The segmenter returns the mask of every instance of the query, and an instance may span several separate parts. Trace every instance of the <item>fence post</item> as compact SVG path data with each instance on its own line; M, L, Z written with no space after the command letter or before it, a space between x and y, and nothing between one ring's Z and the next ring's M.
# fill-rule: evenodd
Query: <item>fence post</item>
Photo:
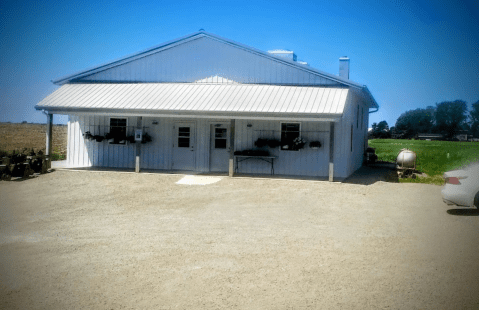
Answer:
M330 122L330 130L329 149L329 181L332 182L333 182L334 172L334 122Z
M48 113L47 116L47 122L46 127L47 125L46 132L46 154L45 154L47 158L47 169L50 169L51 167L52 146L52 128L53 118L53 114Z
M135 168L135 172L138 173L140 172L140 164L141 146L141 141L136 141L136 155ZM138 129L142 129L142 117L140 116L141 117L137 117L137 124L136 128Z
M235 121L236 120L232 119L230 125L230 145L229 164L229 176L232 177L234 176L234 150L235 130Z

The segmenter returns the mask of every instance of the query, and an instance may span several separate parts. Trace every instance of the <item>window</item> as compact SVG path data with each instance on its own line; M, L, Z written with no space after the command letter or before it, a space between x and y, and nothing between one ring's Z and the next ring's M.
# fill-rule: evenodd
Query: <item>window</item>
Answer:
M190 146L190 127L178 127L178 147L181 148L189 148Z
M300 123L282 123L281 126L281 150L294 150L292 146L293 146L293 140L300 137Z
M124 144L126 143L125 138L126 140L127 123L127 119L125 118L110 118L110 135L114 140L113 144L114 143L120 143Z
M227 145L227 129L225 128L215 128L215 140L214 145L215 149L226 149Z
M359 128L359 111L360 109L358 104L357 109L357 128Z
M351 136L350 143L351 153L353 150L353 124L351 124Z
M361 108L361 130L363 128L364 116L364 110L362 106Z

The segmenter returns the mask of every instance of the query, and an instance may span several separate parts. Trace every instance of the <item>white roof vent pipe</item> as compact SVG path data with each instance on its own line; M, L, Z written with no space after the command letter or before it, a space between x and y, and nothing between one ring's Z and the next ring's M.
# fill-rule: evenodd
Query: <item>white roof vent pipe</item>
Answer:
M346 56L344 56L339 58L339 76L345 78L345 79L349 79L349 73L350 59Z
M297 56L295 55L293 51L285 50L269 50L268 53L273 55L276 56L286 58L295 61L297 60Z

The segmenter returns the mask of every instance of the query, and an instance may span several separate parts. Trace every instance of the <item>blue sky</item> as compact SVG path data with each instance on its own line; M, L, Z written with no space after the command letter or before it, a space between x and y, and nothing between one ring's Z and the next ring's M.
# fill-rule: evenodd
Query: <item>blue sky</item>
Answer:
M338 57L347 56L351 59L350 80L367 85L380 106L379 111L371 115L370 124L384 120L392 127L400 114L411 109L422 108L444 101L462 99L471 104L479 100L479 1L460 1L267 1L117 1L19 1L1 0L0 5L0 112L0 122L45 122L46 118L42 113L34 110L34 105L57 88L50 80L125 56L202 29L264 51L272 49L289 49L294 51L300 60L306 61L314 68L334 74L338 74ZM54 115L54 123L66 123L66 117Z

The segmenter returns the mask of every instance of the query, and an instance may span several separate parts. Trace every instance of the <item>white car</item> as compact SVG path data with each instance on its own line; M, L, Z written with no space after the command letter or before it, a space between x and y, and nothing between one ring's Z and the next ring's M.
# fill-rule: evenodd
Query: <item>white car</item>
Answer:
M479 163L475 164L463 169L450 171L444 173L445 185L441 192L444 202L449 205L453 205L469 207L477 207L479 210Z

